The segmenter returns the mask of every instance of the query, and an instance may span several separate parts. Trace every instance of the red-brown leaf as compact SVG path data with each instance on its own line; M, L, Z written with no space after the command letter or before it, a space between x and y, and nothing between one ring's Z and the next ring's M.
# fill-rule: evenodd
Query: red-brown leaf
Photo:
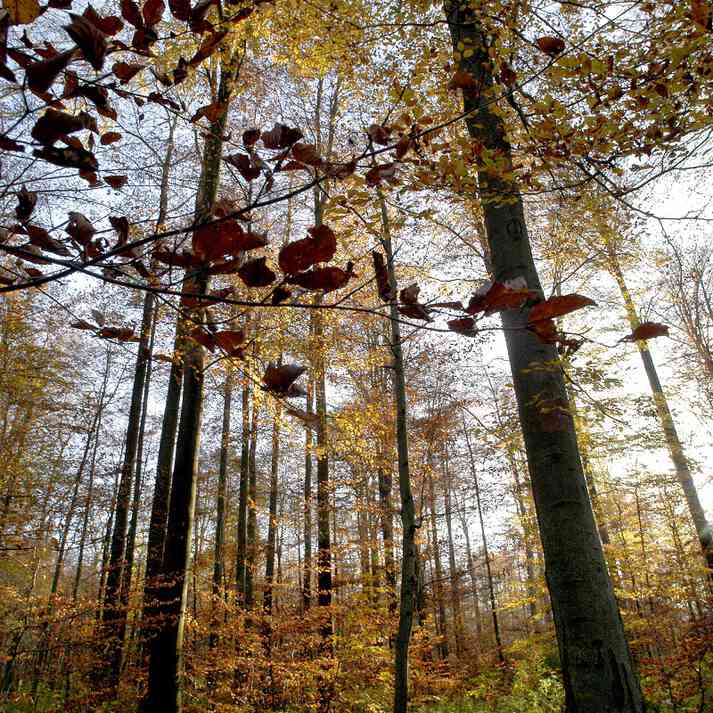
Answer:
M227 29L222 31L216 32L205 37L199 48L189 62L190 66L196 66L211 55L217 48L228 33Z
M69 13L71 21L69 25L65 25L64 28L76 44L77 44L86 60L90 63L95 70L99 71L102 69L107 49L106 37L103 32L96 27L93 23L86 18L73 13Z
M245 341L245 333L241 330L217 332L213 337L215 344L231 356Z
M37 192L28 191L24 184L21 189L17 194L18 203L15 209L16 216L22 223L28 220L34 211L37 201Z
M275 281L276 277L275 273L266 265L266 257L262 257L247 261L238 271L238 275L247 287L264 287L270 285Z
M69 63L74 53L74 49L64 52L52 58L37 62L33 62L25 68L28 87L37 94L42 94L50 89L59 74Z
M121 84L126 84L139 72L144 69L146 65L135 63L117 62L113 64L112 69L113 74L120 80Z
M292 155L297 161L310 166L318 167L322 164L322 160L317 151L314 145L299 142L294 144L292 147Z
M96 122L88 113L84 112L74 115L49 108L36 122L31 131L32 138L48 147L64 136L82 130L96 128Z
M251 147L259 140L261 133L259 129L249 129L244 131L242 137L242 142L245 147Z
M544 53L552 57L554 57L562 53L565 48L565 43L561 38L548 36L543 36L536 40L537 47Z
M216 344L214 336L201 327L197 327L189 333L189 337L213 353L217 345Z
M109 145L118 141L122 139L122 134L115 132L107 132L102 134L99 142L103 145Z
M110 36L116 35L123 27L121 19L115 16L110 16L104 17L99 15L91 5L88 5L82 15L93 24L104 34Z
M103 176L104 181L111 187L116 190L120 189L126 184L128 180L128 176L118 175L110 175L106 176Z
M236 256L238 253L267 246L267 238L265 234L245 232L235 219L229 219L200 226L193 232L193 250L197 257L210 262L226 256Z
M278 123L269 131L260 133L263 144L266 148L275 150L280 149L287 148L301 139L303 135L298 129L289 127L283 124Z
M396 297L395 293L390 284L384 258L380 252L376 251L372 251L372 255L375 274L378 292L380 299L387 304L392 302Z
M161 19L165 10L165 5L163 0L146 0L142 10L143 18L146 26L150 28L157 24Z
M447 324L450 330L466 336L476 336L477 332L475 328L475 320L471 317L465 317L447 321Z
M306 371L305 367L292 364L287 364L276 366L271 363L267 367L262 379L264 390L280 395L289 395L290 388L296 380L301 375Z
M470 315L483 312L487 315L500 311L520 308L526 301L538 299L539 295L534 291L527 289L524 284L514 281L508 285L498 282L491 283L487 285L472 296L465 311Z
M596 305L595 301L587 297L577 294L571 294L567 295L557 295L550 298L535 305L531 310L528 316L528 322L532 324L538 321L550 319L562 316L584 307Z
M132 0L121 0L121 7L122 17L133 26L139 28L143 26L143 20L138 5Z
M310 237L295 241L283 247L280 251L278 258L278 263L282 271L288 275L299 273L320 262L327 262L332 259L336 251L336 237L333 231L326 225L321 225L309 229Z
M277 286L274 290L271 297L271 304L276 305L281 303L290 298L292 295L291 291L281 286Z
M646 340L662 336L669 336L669 327L663 324L654 322L643 322L631 332L632 333L622 338L620 341L625 342L632 342L642 340Z
M379 186L383 179L391 183L396 183L396 163L388 163L386 164L382 164L372 167L365 175L366 184L372 187Z
M391 128L386 126L375 124L371 124L367 130L367 134L374 143L384 146L388 145L391 134Z
M246 154L237 153L226 157L224 160L228 163L236 167L239 172L246 181L251 181L259 177L261 173L261 168L252 162L251 157Z
M295 284L305 289L315 291L320 290L326 293L339 289L345 286L353 275L353 273L347 270L332 266L325 267L316 267L306 272L300 273L296 275L289 276L286 280L289 284Z

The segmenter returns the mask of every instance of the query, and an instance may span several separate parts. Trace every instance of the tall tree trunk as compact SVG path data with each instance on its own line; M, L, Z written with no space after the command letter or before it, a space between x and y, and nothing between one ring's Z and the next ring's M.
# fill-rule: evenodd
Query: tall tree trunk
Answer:
M156 472L148 532L144 584L141 639L143 644L154 629L158 612L156 607L159 593L159 577L162 564L167 523L174 452L183 378L183 321L179 319L176 324L173 355L167 386L157 460ZM165 221L167 213L171 164L174 151L174 133L177 116L169 124L169 133L163 165L157 226L161 226ZM158 304L153 311L158 312ZM153 318L158 319L158 314Z
M676 475L682 489L706 564L709 583L713 586L713 532L707 520L674 422L650 351L646 340L637 340L637 345L650 386L653 399ZM611 241L606 241L609 268L620 289L632 332L638 327L640 323L632 297L627 287L618 257Z
M272 437L271 470L269 504L269 518L266 555L264 602L264 611L268 616L272 616L273 604L273 591L278 520L277 508L278 504L278 486L280 447L280 413L279 408L274 417Z
M254 581L255 577L259 535L257 527L257 489L256 454L259 418L259 404L256 393L253 393L252 421L250 432L249 460L248 471L248 512L246 534L245 600L246 609L252 609L255 602L255 590Z
M202 346L194 341L187 345L184 361L182 405L172 483L161 576L163 583L159 597L163 621L159 631L150 643L148 689L140 707L143 713L182 713L183 636L188 579L186 575L189 561L196 491L196 472L203 401L204 355ZM232 55L222 63L217 100L224 109L212 123L205 143L195 209L194 221L197 226L210 219L219 186L223 143L228 110L235 86L240 65L239 51L224 47ZM202 270L188 281L190 290L202 295L207 290L209 279ZM203 311L198 307L185 317L200 326L204 320Z
M505 659L500 632L499 619L497 613L496 599L488 544L482 510L482 503L480 490L480 486L471 445L465 421L463 418L463 431L468 451L471 474L473 478L475 489L476 503L481 533L482 544L487 578L493 629L498 659L501 663L505 663Z
M571 415L566 411L567 398L561 371L550 366L559 359L554 345L541 343L527 328L528 308L503 312L502 318L531 476L544 553L547 581L555 619L567 708L570 713L642 713L643 707L640 687L607 570L587 491ZM491 159L478 168L478 183L495 280L524 279L528 288L543 294L529 244L521 195L512 178L512 157L502 114L494 111L492 102L497 92L485 34L473 8L446 0L444 6L455 52L465 45L473 53L459 52L458 68L472 75L476 89L464 92L467 128L472 139L479 141ZM548 418L539 410L542 403L556 406L557 416Z
M215 537L212 588L212 615L211 628L209 636L209 647L211 651L217 648L219 640L218 630L219 620L218 614L222 588L224 583L224 568L225 512L225 507L227 480L227 471L230 448L231 407L234 373L231 367L227 365L223 395L223 412L216 507L216 532Z
M448 537L449 569L451 604L453 616L453 629L456 655L460 656L463 652L463 622L461 608L460 575L459 576L456 560L453 534L452 517L451 485L447 445L446 443L443 463L444 485L444 505Z
M92 505L94 480L96 467L96 459L100 440L102 419L111 364L111 350L107 348L105 366L99 400L99 414L95 428L94 445L91 460L88 484L83 516L78 556L72 595L72 599L76 601L78 595L82 572L85 548L89 525L90 514Z
M140 336L137 353L125 441L124 458L119 481L105 591L103 612L106 660L108 664L108 673L101 669L97 673L105 677L110 697L115 691L120 675L127 616L126 606L122 600L122 581L126 555L126 540L132 481L134 473L140 432L142 402L150 351L149 346L153 312L153 302L152 293L148 292L144 304Z
M305 464L304 487L304 570L302 592L303 609L306 611L310 608L311 600L312 540L312 466L313 462L312 453L312 429L309 424L305 431ZM312 413L314 406L313 379L309 377L307 385L306 407L307 413Z
M151 311L151 331L147 357L148 361L144 385L142 401L142 413L140 423L135 471L133 499L131 509L131 518L127 535L126 554L126 562L122 576L121 589L121 601L123 607L127 607L129 601L133 571L140 502L143 484L143 457L145 442L145 431L149 400L153 362L151 356L153 350L156 321L156 317L153 303L147 306ZM145 304L146 309L148 300Z
M437 614L436 621L436 632L440 638L438 648L439 656L442 661L447 661L449 653L448 628L443 589L444 575L440 552L440 545L437 526L435 491L433 481L433 460L429 453L428 490L432 554L434 566L433 589L434 602Z
M247 532L248 504L249 467L250 441L250 411L251 393L249 380L244 381L242 393L242 411L241 452L237 531L236 576L236 590L240 604L244 606L246 601L246 554Z
M466 552L469 577L471 581L473 600L473 606L476 629L476 655L479 655L482 649L482 640L483 636L482 625L482 617L480 607L480 600L479 589L472 549L471 544L468 523L465 512L465 504L459 512L460 521L466 544Z
M400 315L396 305L397 284L390 224L385 201L380 191L378 195L382 223L381 244L386 256L386 265L390 292L394 297L389 305L390 335L389 344L393 359L393 387L395 410L399 494L401 509L402 543L401 575L398 629L394 649L394 713L407 713L409 699L408 676L409 648L415 612L424 610L419 604L420 582L416 541L417 522L410 478L407 414L408 410L403 352L400 330Z

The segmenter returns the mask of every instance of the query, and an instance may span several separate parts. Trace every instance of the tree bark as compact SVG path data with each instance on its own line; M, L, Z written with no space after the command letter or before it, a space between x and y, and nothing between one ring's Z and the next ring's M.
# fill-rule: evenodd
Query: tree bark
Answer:
M572 713L642 713L643 707L640 687L613 592L586 488L572 417L567 410L567 399L561 369L551 367L559 362L555 346L541 343L527 328L529 308L504 312L502 318L528 460L545 559L546 577L552 603L563 674L567 712ZM472 75L477 90L464 91L467 128L472 139L479 141L490 160L478 168L478 184L495 279L502 282L516 278L524 279L528 288L543 294L529 244L521 195L512 178L512 157L502 115L494 111L491 103L497 95L485 35L474 9L446 0L445 10L455 52L465 45L472 53L459 53L458 68ZM556 409L547 416L539 410L543 403Z
M216 500L216 532L215 536L212 587L212 615L211 630L209 636L209 647L211 651L217 648L219 640L218 628L219 624L218 612L224 580L224 567L225 507L227 480L227 472L230 449L230 439L231 409L234 374L232 368L228 365L225 377L223 395L223 412L218 480Z
M265 578L264 603L263 607L266 614L271 617L273 608L273 588L275 565L276 541L278 522L277 510L278 500L278 486L280 447L280 411L278 410L275 415L273 424L272 443L269 506L269 520L267 540Z
M463 418L463 431L466 442L469 458L470 468L474 483L476 502L481 533L482 544L487 577L494 636L498 658L499 662L505 664L505 659L500 630L491 564L490 556L482 509L482 503L480 490L480 486L471 445L465 421Z
M312 535L312 430L309 425L305 430L305 464L304 487L304 569L302 593L303 610L309 610L311 603ZM306 408L307 412L312 413L314 406L313 379L309 377L307 385Z
M240 604L244 606L246 601L246 554L247 532L250 438L250 411L251 393L249 381L246 380L243 385L242 396L242 419L240 472L237 531L236 576L236 590Z
M186 575L189 561L196 491L196 472L203 401L204 355L202 346L194 341L187 345L183 368L183 399L174 467L161 575L162 583L159 596L160 612L163 620L159 631L151 641L147 693L140 706L141 713L182 713L183 636L188 579ZM241 63L239 51L224 47L232 54L222 65L217 99L223 109L210 128L205 144L195 208L194 221L197 226L210 218L215 202L219 185L223 144L228 111ZM202 295L207 290L209 279L202 270L189 280L190 290ZM184 317L199 325L203 324L204 316L200 306Z
M400 330L400 317L395 299L389 304L390 337L389 344L393 360L393 388L395 409L399 494L401 507L402 545L401 574L398 629L394 649L394 713L407 713L409 699L408 676L409 650L414 615L419 606L419 583L418 552L415 539L418 526L410 478L407 414L408 410L403 352ZM383 196L379 191L378 195L382 225L381 244L385 254L389 285L392 295L398 294L389 217Z

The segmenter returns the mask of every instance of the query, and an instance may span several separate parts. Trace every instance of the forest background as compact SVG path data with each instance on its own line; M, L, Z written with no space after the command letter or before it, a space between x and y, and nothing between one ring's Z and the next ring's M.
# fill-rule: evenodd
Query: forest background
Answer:
M713 672L711 594L713 480L709 469L713 390L711 200L711 8L708 2L554 2L306 1L102 3L12 0L1 13L0 446L0 704L8 710L359 711L711 711ZM616 664L599 664L594 630L601 633ZM576 434L571 464L560 441Z

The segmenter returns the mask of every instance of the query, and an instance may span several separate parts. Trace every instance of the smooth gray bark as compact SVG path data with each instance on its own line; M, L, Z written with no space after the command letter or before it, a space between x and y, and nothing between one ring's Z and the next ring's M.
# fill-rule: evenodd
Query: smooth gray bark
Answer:
M544 553L546 577L555 621L568 713L643 713L640 687L608 573L587 490L572 417L569 412L564 381L554 345L541 343L527 327L529 308L503 312L502 317ZM504 177L512 173L512 155L501 113L494 112L491 103L497 95L486 38L474 9L447 0L444 5L454 50L462 43L474 52L467 58L460 54L457 68L472 75L475 88L463 92L467 128L471 138L480 142L491 161L478 167L479 194L484 215L494 277L498 282L523 278L529 289L543 293L530 248L521 195L515 182ZM555 410L543 414L541 404Z

